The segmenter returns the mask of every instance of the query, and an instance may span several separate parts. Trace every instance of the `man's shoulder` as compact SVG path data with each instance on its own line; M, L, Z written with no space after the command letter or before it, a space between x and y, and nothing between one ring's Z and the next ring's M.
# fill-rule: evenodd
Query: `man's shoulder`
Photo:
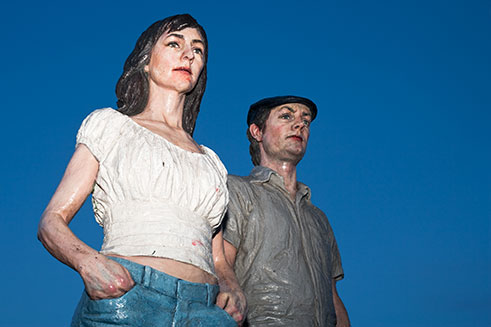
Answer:
M304 197L304 202L307 207L311 210L316 213L320 216L327 218L327 217L326 213L317 206L311 201L312 192L309 186L301 182L298 182L299 186L303 191L304 189L305 194L308 194L308 196Z
M249 176L241 176L230 174L227 177L227 182L229 189L232 188L249 188L251 183L251 177Z
M322 218L326 218L327 221L327 216L325 212L311 202L309 200L309 204L308 204L312 211L316 212L317 214L318 215L322 217Z
M232 174L228 174L227 177L229 181L238 182L240 182L245 181L251 178L248 176L241 176Z
M239 198L245 201L252 201L253 198L255 198L254 183L251 183L252 179L250 176L243 176L233 175L229 174L227 178L227 185L231 199L235 198Z
M304 202L307 207L312 211L318 214L318 215L326 217L327 216L326 213L311 201L310 197L307 198L306 197Z
M319 226L323 226L329 230L331 229L331 226L329 221L328 216L325 212L314 204L309 200L304 202L305 207L304 207L307 212L309 212L309 216L320 224Z

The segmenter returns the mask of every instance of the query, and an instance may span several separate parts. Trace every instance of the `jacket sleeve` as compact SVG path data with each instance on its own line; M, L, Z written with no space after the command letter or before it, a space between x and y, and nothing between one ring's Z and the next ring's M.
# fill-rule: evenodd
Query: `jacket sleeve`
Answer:
M243 181L239 176L228 175L227 185L229 190L229 200L228 209L223 222L223 238L230 243L236 248L238 249L246 236L245 233L247 227L248 219L250 212L250 206L251 202L248 198L247 182Z

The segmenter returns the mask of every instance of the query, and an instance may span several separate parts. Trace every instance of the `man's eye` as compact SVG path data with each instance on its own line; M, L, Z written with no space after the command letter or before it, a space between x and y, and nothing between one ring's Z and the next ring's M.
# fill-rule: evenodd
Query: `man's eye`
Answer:
M291 115L289 114L282 114L280 117L280 118L285 119L290 119L291 117Z
M179 46L177 42L172 41L167 44L167 45L172 48L177 48Z
M303 120L303 121L305 125L305 126L309 126L311 122L310 120Z

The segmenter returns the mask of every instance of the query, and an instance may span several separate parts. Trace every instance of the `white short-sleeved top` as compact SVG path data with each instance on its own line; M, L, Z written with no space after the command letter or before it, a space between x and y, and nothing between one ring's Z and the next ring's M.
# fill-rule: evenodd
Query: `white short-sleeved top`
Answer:
M107 254L111 253L127 256L150 256L170 258L179 261L192 264L214 275L211 241L213 232L221 223L228 201L228 192L226 186L227 171L217 155L209 148L201 146L203 153L194 153L183 149L138 124L129 117L111 108L95 110L83 121L77 136L77 144L85 144L99 162L99 169L92 195L92 202L96 220L104 229L104 240L100 253Z

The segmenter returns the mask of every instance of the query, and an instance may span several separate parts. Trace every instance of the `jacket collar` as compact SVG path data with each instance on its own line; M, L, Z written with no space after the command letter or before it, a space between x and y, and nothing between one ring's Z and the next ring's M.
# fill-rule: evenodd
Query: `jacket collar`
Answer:
M280 188L286 192L284 185L284 181L282 176L275 171L267 167L261 166L255 166L252 170L250 174L251 182L256 183L268 183ZM309 201L311 197L311 192L309 187L302 183L297 181L297 186L298 190L297 193L297 200L299 197L303 198L306 194Z

